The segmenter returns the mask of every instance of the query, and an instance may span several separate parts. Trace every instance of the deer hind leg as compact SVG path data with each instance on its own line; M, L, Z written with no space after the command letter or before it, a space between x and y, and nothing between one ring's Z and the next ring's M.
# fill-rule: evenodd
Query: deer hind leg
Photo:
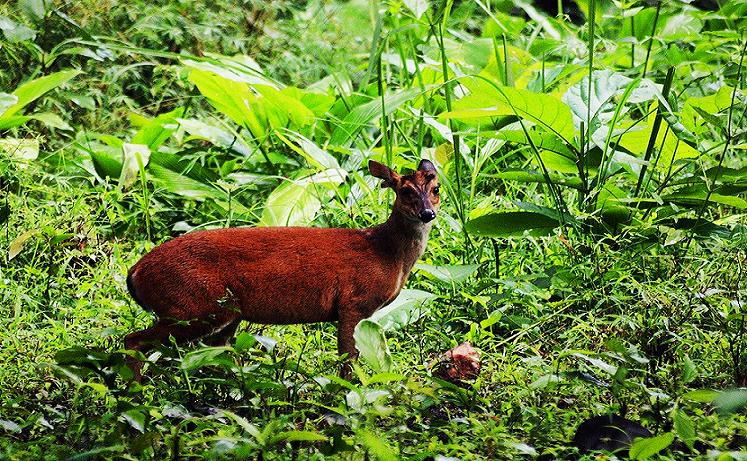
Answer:
M239 315L233 312L225 312L187 321L181 321L169 319L161 319L149 328L129 334L125 337L124 342L125 349L138 351L145 353L157 346L168 344L170 336L174 338L178 344L185 344L206 337L214 337L218 336L227 338L233 335L240 320ZM140 382L142 377L141 373L142 363L133 357L128 357L126 362L133 372L135 381ZM228 336L225 332L226 329L230 330Z
M230 340L235 334L238 327L241 322L240 318L231 321L221 328L216 330L204 338L203 341L206 345L213 346L222 346L227 345Z

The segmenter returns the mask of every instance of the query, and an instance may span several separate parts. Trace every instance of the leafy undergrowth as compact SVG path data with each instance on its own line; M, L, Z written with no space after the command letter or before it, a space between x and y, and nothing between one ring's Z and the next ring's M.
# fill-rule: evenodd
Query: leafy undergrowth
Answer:
M69 4L24 0L0 6L0 249L0 458L15 459L536 459L615 459L624 453L581 453L572 442L578 425L594 416L616 414L641 423L654 435L634 442L627 455L636 459L747 459L747 339L744 278L747 262L744 56L747 3L730 0L711 12L678 2L579 2L579 14L597 19L578 26L524 3L444 2L76 2ZM351 381L340 379L334 325L242 326L228 346L161 347L148 357L143 384L130 383L122 337L153 322L126 293L126 270L157 244L189 230L244 225L369 226L386 219L392 198L364 169L370 157L403 171L427 157L437 165L444 199L426 251L399 299L358 327L360 358ZM481 352L482 367L476 379L454 385L433 372L442 353L467 340Z

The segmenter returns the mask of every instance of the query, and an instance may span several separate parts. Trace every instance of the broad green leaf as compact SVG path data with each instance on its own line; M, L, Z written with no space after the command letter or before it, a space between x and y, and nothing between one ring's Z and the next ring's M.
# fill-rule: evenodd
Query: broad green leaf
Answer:
M257 340L253 334L247 332L243 332L236 337L233 348L238 352L246 352L250 350L256 343L257 345Z
M581 358L585 360L599 369L613 376L617 373L618 367L610 364L598 358L592 357L582 353L577 352L572 354L577 357Z
M26 41L33 41L36 37L36 31L5 16L0 15L0 29L5 37L10 43L14 43Z
M26 167L28 163L38 158L40 148L38 140L34 139L10 138L2 138L0 141L0 151L12 159L17 161L16 165L21 168Z
M113 152L105 146L101 149L94 149L81 146L81 148L89 153L96 173L101 179L111 178L112 179L121 177L122 167L122 157L121 150L118 152Z
M264 106L264 110L268 119L269 128L274 129L278 129L285 128L289 126L300 127L306 126L312 123L315 118L314 113L309 109L300 101L290 96L285 92L266 85L254 85L251 87L261 95L257 100L258 105L260 104Z
M412 289L404 289L400 293L391 303L375 312L369 319L378 324L385 331L398 330L418 320L427 312L426 305L436 298L435 295L424 291Z
M0 116L9 108L15 105L18 101L18 97L14 95L6 93L0 93Z
M721 414L735 413L747 407L747 390L743 389L737 389L739 390L734 390L722 392L714 399L714 403Z
M379 324L372 320L368 319L364 319L355 327L354 334L354 338L356 347L360 353L360 356L376 373L390 371L392 364L391 357L382 328Z
M406 7L414 14L417 19L420 19L425 12L427 12L429 5L427 0L403 0Z
M211 60L203 60L183 59L182 62L188 68L214 74L231 81L252 84L266 85L279 89L279 85L274 81L266 77L258 63L248 56L242 55L238 55L231 57L209 53L205 55Z
M205 140L217 146L231 149L246 157L252 155L252 148L242 139L222 128L196 119L188 119L178 118L176 120L182 129L188 133L193 137Z
M502 86L495 86L482 80L468 81L464 80L465 85L469 88L471 93L454 104L454 111L442 113L439 118L450 119L465 119L514 115L532 122L555 134L569 144L573 139L574 133L573 117L570 108L554 96L532 92L528 90Z
M25 83L18 87L13 93L18 99L17 103L6 109L0 118L0 128L1 130L3 121L19 112L26 106L49 91L65 83L81 73L81 71L75 70L67 70L51 74Z
M706 403L711 403L718 397L719 393L718 391L706 389L700 389L698 390L690 391L681 396L685 399L697 402Z
M28 18L35 22L38 22L44 19L48 8L52 6L52 0L18 0L19 7Z
M150 158L151 152L147 145L124 143L122 147L123 157L123 162L122 169L119 180L120 187L127 189L132 186L140 174L140 170L148 164Z
M459 283L463 282L473 274L478 269L479 265L457 265L437 266L421 263L417 263L414 268L422 271L445 283Z
M674 162L678 160L696 158L700 156L700 152L695 149L685 142L678 139L666 120L662 120L655 143L656 149L660 149L656 166L657 170L666 172ZM656 111L652 111L652 116L649 117L648 123L643 129L626 131L620 138L619 144L634 155L640 158L644 156L651 132ZM656 160L657 153L653 153L652 162ZM618 140L617 135L614 140Z
M543 174L535 171L523 170L507 170L491 176L499 179L529 183L546 183L546 180ZM550 179L554 184L576 189L580 189L584 186L579 178L567 177L555 174L550 174Z
M131 143L146 145L151 150L157 150L171 135L177 128L177 120L185 115L186 109L180 107L175 109L170 112L161 114L152 119L146 119L146 122L132 138Z
M646 460L670 446L674 439L674 433L668 432L658 436L649 438L641 438L634 441L631 446L629 452L629 458L636 460Z
M189 198L197 200L214 199L225 199L225 193L209 184L192 178L154 163L149 166L149 172L156 183L170 192Z
M39 231L35 229L23 232L11 241L8 248L8 261L14 259L22 250L25 243Z
M703 190L699 191L674 193L662 196L663 200L684 205L699 205L703 203L707 196L707 191ZM726 205L741 209L747 209L747 200L741 198L741 197L718 194L719 193L712 193L708 198L710 203Z
M693 444L696 438L695 428L691 418L681 409L676 409L673 416L674 430L679 438L686 443L688 447L693 448Z
M53 113L48 113L35 113L26 117L29 119L37 120L49 127L72 132L73 128L59 116Z
M363 127L367 126L379 118L382 114L382 101L380 97L377 97L372 100L356 107L349 113L333 132L328 144L337 145L347 145ZM385 95L384 100L385 114L390 115L404 103L413 99L420 94L420 89L414 88L391 93Z
M12 421L1 419L0 420L0 428L8 432L19 433L20 433L22 429L21 426L16 423Z
M223 346L219 347L203 347L197 350L191 351L184 356L181 364L181 368L188 371L211 365L221 364L224 362L218 359L230 348Z
M505 212L490 213L471 220L466 223L466 228L468 232L476 235L494 237L502 237L500 238L523 236L525 232L535 236L548 235L552 234L553 230L560 225L559 221L540 213L525 211L511 211Z
M332 189L343 182L347 174L343 169L328 169L304 178L285 181L272 192L268 198L259 223L262 226L288 226L307 225L311 223L321 207L322 201L330 196Z
M584 76L581 81L569 88L561 99L569 106L573 114L574 129L579 130L581 122L585 123L597 146L603 149L606 142L612 121L620 103L626 103L635 104L659 98L663 99L661 92L654 82L648 79L632 79L609 69L593 71L591 79L591 88L589 88L589 75ZM620 114L624 114L626 110L624 106L620 110ZM627 95L625 100L619 100L623 95Z
M230 118L237 124L250 130L255 137L264 137L266 124L262 120L262 114L257 115L251 106L256 106L257 98L251 91L247 84L226 79L214 73L198 70L192 70L189 75L189 80L196 85L201 94L206 97L213 107Z
M126 422L129 426L142 433L145 429L145 414L141 411L136 409L132 409L121 413L119 419L124 422Z
M657 34L657 38L668 41L673 41L691 38L698 35L703 27L703 22L693 12L689 11L663 17L663 24Z
M286 130L284 136L282 131L275 133L285 144L307 160L310 165L319 170L328 169L340 169L337 159L319 147L312 141L301 135L292 131Z

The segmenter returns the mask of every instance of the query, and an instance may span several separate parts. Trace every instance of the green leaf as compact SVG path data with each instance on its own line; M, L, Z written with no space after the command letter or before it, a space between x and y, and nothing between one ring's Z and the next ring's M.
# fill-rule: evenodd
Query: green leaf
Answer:
M120 414L120 419L136 430L142 433L145 429L145 423L146 417L144 413L136 409L132 409L124 412Z
M328 169L340 169L337 159L319 147L312 141L301 135L292 131L286 130L286 137L280 131L275 134L287 145L297 153L306 159L310 165L319 170Z
M124 143L122 147L123 155L123 163L120 175L119 182L120 187L127 189L132 186L139 176L141 168L144 168L149 162L151 152L147 145Z
M28 115L28 119L38 120L47 126L50 127L62 130L71 131L74 129L59 116L53 113L36 113L29 116Z
M154 163L149 166L149 172L158 184L170 192L189 198L197 200L214 199L225 199L225 193L214 187L208 183L200 181Z
M264 137L266 133L266 123L257 116L253 107L257 105L257 98L251 91L247 84L226 79L214 73L198 70L192 70L189 75L189 80L196 85L201 94L206 97L213 107L228 117L240 126L249 129L255 137Z
M688 355L685 355L683 362L683 382L686 384L690 383L698 377L698 373L697 368L695 364Z
M464 282L468 278L479 268L479 265L458 265L436 266L421 263L417 263L415 268L428 274L440 281L451 284Z
M293 431L289 431L281 432L273 436L267 441L267 445L273 445L280 442L296 442L300 441L307 442L317 442L326 441L327 437L316 432L310 431L303 431L295 430Z
M726 205L741 209L747 209L747 200L743 199L740 197L713 193L708 197L707 191L703 189L686 192L678 192L671 194L665 195L661 197L664 201L672 202L683 205L700 205L704 203L707 196L709 203Z
M598 358L590 357L585 354L576 352L571 355L581 358L585 360L599 369L613 376L618 372L618 367L610 364Z
M9 108L15 105L18 101L17 96L11 94L5 93L0 93L0 116Z
M336 145L345 145L349 143L361 129L379 118L382 114L382 99L378 97L369 102L355 107L334 130L330 139L329 144ZM414 88L413 89L401 90L395 93L391 93L384 96L385 115L389 115L406 102L411 100L420 94L420 89Z
M560 225L558 220L537 212L521 211L504 212L490 213L471 220L466 223L466 228L468 232L475 235L506 238L507 237L518 237L523 236L525 232L535 236L548 235L552 234L553 230Z
M743 389L722 392L714 399L714 403L718 409L719 413L724 414L735 413L746 407L747 407L747 390Z
M243 332L236 337L235 342L233 348L238 352L246 352L250 350L258 342L252 333Z
M16 161L16 167L24 168L28 162L35 160L38 158L40 148L38 139L8 138L0 139L0 152L5 153L7 156Z
M645 460L665 449L674 441L674 433L668 432L655 437L638 439L632 443L629 452L629 458L636 460Z
M355 327L354 334L354 338L356 347L360 353L360 356L376 373L390 371L392 364L391 357L382 328L379 324L372 320L368 319L364 319Z
M694 425L690 417L681 409L676 409L674 413L674 430L679 438L692 450L696 435Z
M427 0L403 0L403 2L408 9L414 14L417 19L420 19L425 12L427 12L429 5Z
M8 250L8 259L9 261L15 258L22 250L25 243L33 236L39 231L35 229L33 230L29 230L22 233L13 240L10 244Z
M0 129L5 129L3 122L20 111L26 106L49 91L65 83L81 73L81 71L75 70L67 70L51 74L25 83L18 87L13 93L18 99L17 103L7 109L0 117Z
M176 120L184 130L195 138L208 141L214 145L230 149L246 157L252 155L252 149L244 140L229 132L217 126L195 119L186 119L180 118Z
M384 331L398 330L418 320L427 312L426 305L436 298L436 295L424 291L412 289L404 289L400 293L391 303L375 312L369 319L379 324Z
M273 191L268 198L259 223L262 226L288 226L307 225L312 222L321 208L322 200L326 200L332 193L332 188L336 187L344 181L347 173L340 169L328 169L307 177L295 180L289 180L284 182Z
M219 360L220 358L230 348L223 346L218 347L204 347L186 354L183 359L181 364L181 368L188 371L211 365L223 364L225 360Z
M382 439L370 432L362 430L359 430L356 434L361 443L380 461L398 461L399 458L393 449Z
M0 29L5 37L10 43L14 43L26 41L33 41L36 37L36 31L5 16L0 16Z
M690 391L681 396L685 399L697 402L706 403L710 403L714 401L719 394L719 391L704 389Z
M18 3L21 11L28 16L28 18L35 22L42 21L46 15L48 6L52 6L52 0L19 0Z
M530 121L543 128L553 133L566 142L570 143L574 136L574 128L572 114L570 108L560 100L553 96L546 94L535 93L528 90L502 86L495 86L481 80L467 83L471 94L454 103L454 111L442 113L439 118L450 119L466 119L514 115Z
M21 426L14 422L8 420L0 419L0 428L8 432L19 433L22 431Z
M543 174L539 172L528 170L507 170L490 176L500 179L511 181L515 181L527 183L546 183L546 180ZM582 181L578 178L568 177L556 174L549 174L550 178L553 184L577 189L581 189L583 186Z
M161 114L154 118L146 121L146 122L133 137L131 141L132 144L142 144L147 146L151 150L155 150L165 142L177 128L178 119L184 116L186 109L179 107L170 112Z

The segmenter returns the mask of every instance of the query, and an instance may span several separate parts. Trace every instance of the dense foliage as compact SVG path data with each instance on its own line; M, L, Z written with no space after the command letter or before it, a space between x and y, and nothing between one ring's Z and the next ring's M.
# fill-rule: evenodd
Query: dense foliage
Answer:
M570 443L579 424L594 415L617 414L642 423L655 437L635 441L628 455L636 459L747 459L747 335L745 294L747 179L746 2L579 1L572 17L551 17L531 3L475 0L308 1L95 1L13 0L0 7L0 459L323 459L515 459L606 459L615 455L583 455ZM229 347L163 347L149 357L143 384L129 383L121 337L153 321L126 293L127 268L157 244L189 230L244 225L369 226L386 219L392 198L365 170L368 158L411 170L420 158L430 158L439 169L444 199L428 248L399 300L356 332L362 355L352 382L339 379L334 325L242 326ZM443 352L467 340L482 352L482 370L476 380L456 385L434 376L431 368Z

